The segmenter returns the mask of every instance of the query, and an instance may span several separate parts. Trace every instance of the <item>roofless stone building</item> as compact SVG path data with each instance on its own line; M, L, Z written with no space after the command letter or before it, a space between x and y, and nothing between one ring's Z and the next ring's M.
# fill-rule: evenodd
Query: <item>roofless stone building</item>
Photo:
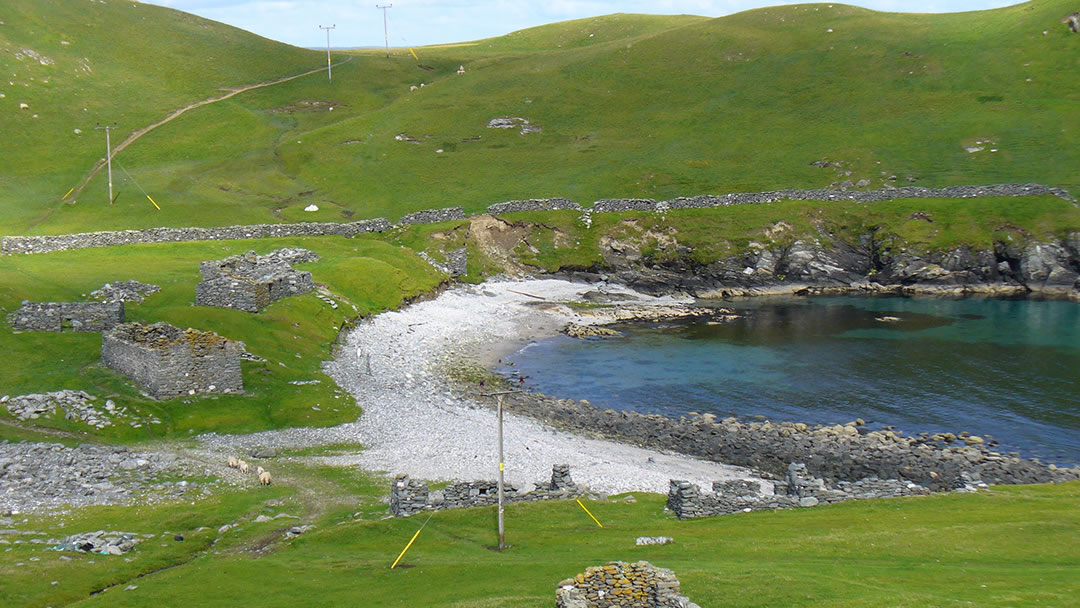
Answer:
M228 257L222 260L202 262L200 266L201 281L196 287L196 305L231 308L251 312L257 312L272 303L285 297L302 294L315 288L311 273L293 269L290 264L319 260L316 253L303 249L280 249L263 256L258 255L253 252Z
M228 340L212 332L203 332L192 329L182 330L169 324L160 322L150 325L131 323L121 324L103 333L102 360L107 367L129 377L145 392L156 398L166 398L203 393L242 393L241 355L244 351L244 344Z

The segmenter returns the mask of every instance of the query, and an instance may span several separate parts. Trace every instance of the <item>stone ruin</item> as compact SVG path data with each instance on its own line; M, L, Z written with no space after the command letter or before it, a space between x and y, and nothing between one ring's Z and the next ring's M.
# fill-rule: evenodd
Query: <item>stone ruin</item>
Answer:
M230 308L251 312L257 312L275 301L289 296L301 294L315 289L311 273L293 269L290 264L319 260L317 254L308 250L287 248L274 251L264 256L257 255L254 251L244 254L231 256L221 260L202 262L200 266L201 280L196 287L196 305Z
M202 393L242 393L241 357L245 350L243 344L228 340L212 332L203 332L192 329L182 330L166 323L147 325L130 323L117 326L103 333L102 360L107 367L128 376L147 393L156 398L165 398Z
M124 322L124 302L39 302L23 301L19 309L8 315L8 320L14 330L25 331L69 332L101 332Z
M676 576L671 570L654 566L644 560L632 564L616 561L603 566L591 567L575 577L560 582L556 591L556 608L701 608L681 594L681 586Z
M456 482L448 485L443 490L429 490L427 483L411 479L406 475L400 475L393 481L390 497L390 513L397 517L408 516L422 511L497 505L497 481ZM586 490L576 485L570 476L569 465L553 465L551 481L537 482L533 491L521 492L511 484L504 484L504 503L575 498L585 495Z
M666 507L680 519L687 519L759 510L770 510L831 504L850 500L929 495L931 490L914 483L891 479L886 480L870 477L855 482L841 481L830 487L822 479L810 476L804 463L790 463L784 481L777 481L771 494L763 493L760 482L741 480L713 482L713 493L703 493L697 485L681 480L671 480Z

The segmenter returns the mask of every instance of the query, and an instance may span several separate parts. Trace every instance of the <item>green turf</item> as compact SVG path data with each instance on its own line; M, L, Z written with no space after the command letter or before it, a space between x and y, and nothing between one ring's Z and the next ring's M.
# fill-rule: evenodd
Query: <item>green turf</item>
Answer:
M498 553L493 507L436 513L401 562L409 568L388 568L427 516L377 521L380 506L360 518L332 509L315 521L317 528L295 540L253 551L297 520L278 520L265 524L244 523L259 512L257 500L284 496L287 506L262 512L303 513L304 498L288 489L250 489L199 504L135 508L90 509L65 520L64 530L120 529L142 533L187 532L184 543L159 538L137 546L131 562L102 555L65 562L40 546L22 545L0 554L0 572L9 584L0 596L0 606L57 605L86 597L76 605L141 606L145 605L232 606L256 601L265 606L315 605L514 607L552 605L557 582L610 560L645 561L676 571L684 594L703 606L988 606L1069 605L1080 591L1080 567L1074 547L1078 544L1080 485L998 487L978 494L866 501L810 509L742 514L681 522L662 513L663 496L634 494L635 501L584 501L605 527L599 529L573 501L510 506L506 516L508 550ZM337 493L336 498L378 492L381 486L357 477L347 484L338 471L310 469L311 484ZM644 535L669 535L676 540L669 546L635 547L634 538ZM209 548L217 527L237 519L243 526ZM55 526L57 520L37 518L19 528ZM86 598L87 591L111 584L116 586L100 596ZM137 579L136 575L173 564L178 565Z
M29 48L54 60L50 66L0 53L0 67L15 73L0 103L0 124L7 152L0 161L0 233L51 233L110 228L398 217L417 209L460 205L475 212L496 201L564 195L585 204L607 196L655 197L822 186L846 180L934 186L1033 181L1076 190L1080 151L1069 136L1080 84L1070 76L1080 40L1057 21L1072 9L1066 0L1038 0L1003 9L944 15L886 14L842 5L815 4L761 9L717 19L616 15L541 27L474 43L416 49L427 72L407 53L355 52L328 83L321 73L246 93L190 112L139 140L116 157L116 205L108 206L104 173L93 179L74 205L59 201L101 159L104 140L94 123L122 122L117 138L166 116L169 111L236 87L319 68L319 53L280 45L166 9L128 3L93 4L15 0L0 39L7 50ZM543 128L539 134L486 128L488 120L518 115ZM841 167L815 168L817 160L841 161ZM143 195L144 189L162 206L158 212ZM321 208L314 216L301 210L313 202ZM405 133L418 143L394 140ZM980 140L983 151L967 153Z

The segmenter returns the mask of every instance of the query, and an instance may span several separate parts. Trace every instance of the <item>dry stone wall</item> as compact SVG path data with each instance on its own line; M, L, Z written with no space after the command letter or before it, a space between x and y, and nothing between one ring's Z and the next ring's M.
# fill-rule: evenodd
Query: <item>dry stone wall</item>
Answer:
M429 490L428 484L410 478L406 475L400 475L392 483L390 498L390 511L393 516L401 517L428 510L437 510L497 505L497 481L454 482L440 490ZM510 484L504 484L504 503L524 502L573 498L585 495L586 490L577 486L571 478L568 465L554 465L550 481L537 483L532 491L522 492Z
M173 228L165 227L141 230L107 231L61 235L37 236L4 236L0 242L0 251L6 254L18 254L43 253L66 250L149 243L225 240L237 240L299 236L326 236L335 235L350 237L366 233L387 231L392 225L384 217L345 223L329 223L259 224L236 226L201 228L197 227Z
M487 209L487 213L491 215L496 215L514 212L527 211L581 210L581 206L571 200L564 198L549 198L545 199L534 199L507 201L490 205Z
M241 356L245 349L241 343L230 341L212 332L202 332L192 329L182 330L166 323L147 325L128 322L103 333L102 360L107 367L128 376L143 390L155 398L165 398L202 393L242 393Z
M679 519L687 519L760 510L771 510L831 504L852 500L929 495L931 490L911 482L892 479L884 480L872 477L853 482L840 482L830 487L825 481L809 474L804 463L790 463L784 481L777 481L771 494L763 493L759 483L740 480L720 482L714 482L712 494L704 492L696 485L683 480L671 480L668 496L667 506Z
M63 332L67 331L80 332L101 332L124 322L124 302L37 302L23 301L19 309L8 315L8 320L14 330L31 331Z
M384 218L344 223L317 223L271 224L202 228L157 228L141 230L110 231L44 236L4 236L0 242L0 252L7 254L30 254L76 249L148 243L336 235L351 237L359 234L389 230L393 225ZM951 186L940 188L910 186L872 190L826 189L790 189L751 193L737 193L676 198L658 202L651 199L600 199L584 212L656 211L776 202L782 200L883 202L903 198L959 198L1052 195L1074 202L1073 197L1063 189L1030 183L1026 184L1000 184L980 186ZM565 198L547 198L509 201L490 205L486 211L492 215L517 211L536 211L582 209L579 205ZM467 219L461 206L414 212L400 219L396 225L420 224Z
M700 608L681 594L681 585L672 570L657 567L645 561L630 563L615 561L603 566L591 567L575 577L560 582L556 591L556 608Z
M429 210L424 210L411 213L403 217L398 221L398 225L426 224L447 221L457 221L466 219L463 208L459 207Z

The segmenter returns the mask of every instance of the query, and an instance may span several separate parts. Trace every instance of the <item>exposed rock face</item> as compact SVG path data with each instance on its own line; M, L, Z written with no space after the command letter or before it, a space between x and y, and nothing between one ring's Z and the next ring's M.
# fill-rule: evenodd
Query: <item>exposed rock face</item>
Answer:
M800 239L787 246L768 247L755 243L745 253L702 265L675 248L660 262L636 256L632 246L621 242L601 241L605 261L614 280L641 291L654 294L680 292L706 297L774 293L857 293L868 292L956 294L1020 295L1031 292L1080 299L1080 233L1072 233L1058 241L1029 243L1019 247L999 242L993 249L975 250L966 247L922 253L876 242L873 234L864 234L857 243L848 243L838 238Z

